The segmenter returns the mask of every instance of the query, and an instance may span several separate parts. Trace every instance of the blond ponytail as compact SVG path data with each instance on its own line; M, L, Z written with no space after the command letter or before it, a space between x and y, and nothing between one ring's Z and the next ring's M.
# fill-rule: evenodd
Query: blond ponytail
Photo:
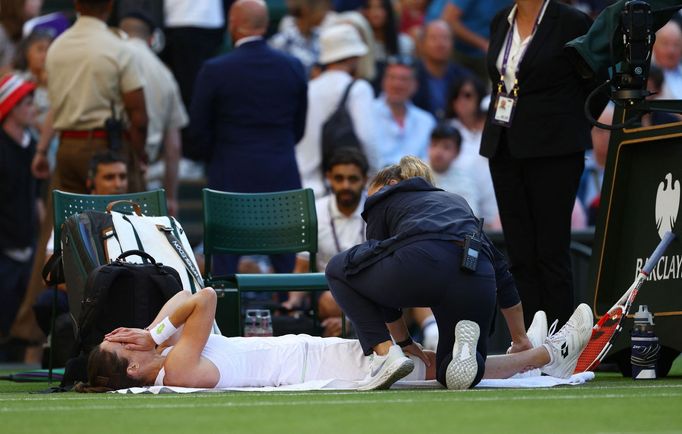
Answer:
M400 163L388 166L378 172L369 184L369 190L376 190L390 183L390 181L395 181L399 182L408 179L416 177L421 177L431 184L434 184L433 174L429 166L415 156L406 156L401 158Z

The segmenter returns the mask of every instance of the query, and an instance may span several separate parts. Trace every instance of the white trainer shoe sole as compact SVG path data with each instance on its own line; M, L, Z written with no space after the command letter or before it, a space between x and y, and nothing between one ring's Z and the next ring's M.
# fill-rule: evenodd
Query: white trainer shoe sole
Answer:
M461 390L468 389L473 382L477 374L478 368L476 357L476 350L477 344L480 334L480 329L477 323L466 320L462 320L457 323L455 331L455 343L453 347L453 359L449 364L446 371L446 380L447 388L453 390Z

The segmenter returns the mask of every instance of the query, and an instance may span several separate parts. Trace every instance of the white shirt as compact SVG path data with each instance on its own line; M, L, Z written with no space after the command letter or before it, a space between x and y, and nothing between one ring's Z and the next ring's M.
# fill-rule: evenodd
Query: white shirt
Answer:
M240 39L236 42L234 43L234 47L237 48L246 43L254 41L262 40L265 39L261 36L248 36Z
M347 216L339 211L334 194L330 194L319 199L315 203L318 222L318 250L316 258L317 271L324 271L331 258L335 255L365 241L365 235L366 225L361 216L365 200L364 194L352 216ZM299 257L308 259L307 253L302 253ZM338 249L336 244L338 240Z
M148 46L145 41L137 38L129 38L128 42L134 54L137 58L137 63L144 77L149 77L143 88L145 99L146 111L149 118L147 132L146 151L151 162L157 161L166 133L169 129L181 129L189 123L189 118L181 98L179 88L171 72Z
M218 28L222 28L225 24L225 14L222 0L164 0L164 22L167 27L196 27L213 29Z
M433 171L435 186L451 193L455 193L465 198L472 210L475 216L480 217L480 210L478 205L480 201L480 195L475 181L475 177L469 169L458 167L453 163L445 173L437 173Z
M396 121L386 101L385 96L382 95L374 101L374 115L377 125L377 137L381 137L380 146L375 152L378 157L377 167L381 168L389 165L398 163L403 156L413 155L426 160L431 133L436 123L434 117L429 113L408 101L406 105L406 114L402 126Z
M453 164L456 168L464 171L472 176L477 190L476 201L474 205L466 195L462 194L469 201L476 213L477 217L482 217L491 223L497 219L499 213L496 200L492 179L489 168L489 163L487 158L479 154L482 135L482 130L476 131L467 129L458 119L454 119L449 123L460 132L462 139L460 154ZM450 191L448 188L442 187L446 190Z
M516 78L517 67L522 60L522 57L533 38L533 33L522 41L518 31L518 26L514 24L517 9L517 5L514 5L507 18L511 32L512 25L514 29L507 67L504 77L505 85L507 92L511 92ZM497 60L497 69L501 73L507 39L509 34L508 32ZM547 0L542 7L538 21L539 26L544 16L549 0ZM493 84L497 86L498 77L492 77Z
M305 132L303 137L296 147L296 157L303 187L313 189L317 198L321 197L327 194L321 166L321 135L322 125L337 108L344 91L352 79L349 73L333 70L325 72L309 83L308 90L308 105ZM376 144L372 107L374 98L371 86L365 80L357 80L352 86L346 105L352 119L355 133L363 145L371 169L376 168L377 158L375 154Z
M663 69L664 77L664 83L662 91L663 98L672 99L682 99L682 66L678 64L678 67L674 69Z

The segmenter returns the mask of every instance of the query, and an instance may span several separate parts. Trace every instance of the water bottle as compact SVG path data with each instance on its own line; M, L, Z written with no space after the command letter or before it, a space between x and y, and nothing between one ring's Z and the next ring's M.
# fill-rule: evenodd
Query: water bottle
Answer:
M273 334L272 324L270 311L265 309L249 309L245 311L244 328L244 337L252 337L256 336L260 337L267 336L272 336Z
M246 310L245 314L244 323L244 336L249 337L258 336L258 330L257 321L256 310Z
M654 333L654 327L653 316L648 310L647 305L640 305L634 317L634 326L631 332L631 354L632 376L634 380L649 379L656 379L656 370L660 349L658 339Z

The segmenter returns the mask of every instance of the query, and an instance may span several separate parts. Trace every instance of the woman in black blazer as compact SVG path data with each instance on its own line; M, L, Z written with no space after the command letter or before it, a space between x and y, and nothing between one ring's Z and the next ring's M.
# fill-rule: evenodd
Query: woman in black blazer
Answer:
M580 177L584 166L584 150L590 146L590 125L583 113L583 105L594 84L583 81L565 54L564 46L567 42L586 33L592 20L580 11L554 0L516 0L514 5L499 12L491 23L491 40L487 64L493 87L490 109L483 133L480 154L488 157L511 267L524 307L526 325L530 324L534 311L545 310L549 320L557 318L563 323L570 317L573 305L573 285L569 250L572 212Z

